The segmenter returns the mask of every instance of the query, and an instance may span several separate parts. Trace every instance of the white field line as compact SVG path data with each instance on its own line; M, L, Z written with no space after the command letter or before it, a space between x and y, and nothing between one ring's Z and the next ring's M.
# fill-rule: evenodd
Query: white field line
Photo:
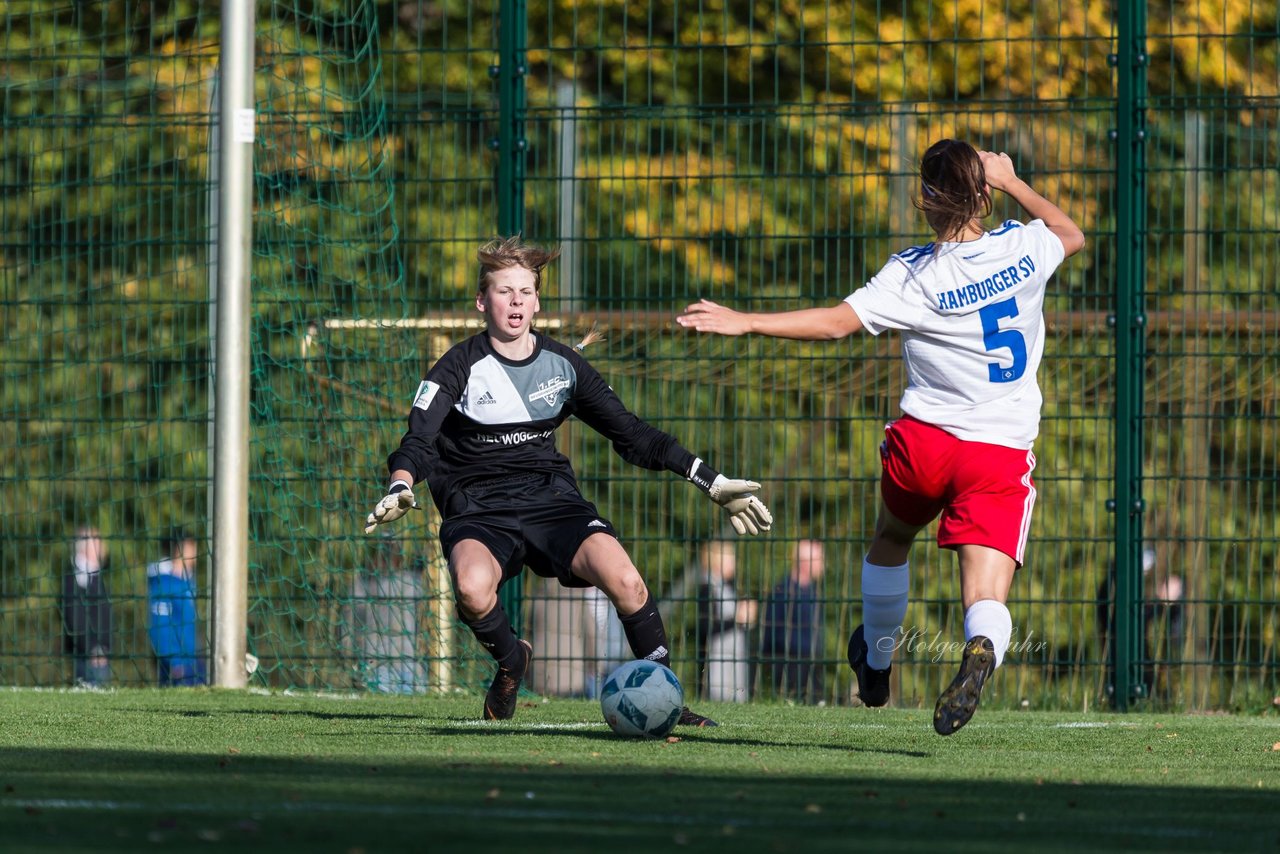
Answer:
M565 722L561 723L549 722L525 723L510 721L461 720L447 722L448 726L467 727L480 729L491 728L527 730L558 730L567 729L574 730L597 729L607 728L605 722Z

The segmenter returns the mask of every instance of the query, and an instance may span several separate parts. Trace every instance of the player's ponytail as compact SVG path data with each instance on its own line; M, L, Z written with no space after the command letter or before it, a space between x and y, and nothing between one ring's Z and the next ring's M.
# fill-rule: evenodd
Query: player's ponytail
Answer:
M586 347L603 339L603 334L599 329L598 324L593 323L592 327L578 344L574 345L574 349L580 352L584 351Z
M992 200L986 184L984 168L976 150L967 142L951 139L942 139L930 146L923 156L920 167L920 196L913 202L923 213L941 241L955 240L962 235L971 222L987 217L992 211Z

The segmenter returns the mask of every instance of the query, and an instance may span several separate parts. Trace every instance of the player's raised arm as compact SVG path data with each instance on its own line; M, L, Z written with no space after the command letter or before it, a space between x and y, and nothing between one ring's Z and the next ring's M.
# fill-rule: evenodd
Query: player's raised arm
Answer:
M676 319L681 326L701 332L732 336L755 334L798 340L837 340L863 329L862 321L849 305L843 302L833 306L772 313L751 313L739 312L705 299L690 305Z
M1011 197L1034 218L1042 220L1046 226L1063 244L1065 257L1070 257L1085 246L1085 236L1077 224L1055 204L1041 195L1015 174L1012 161L1008 154L980 150L978 154L983 167L985 179L988 185L1005 193Z

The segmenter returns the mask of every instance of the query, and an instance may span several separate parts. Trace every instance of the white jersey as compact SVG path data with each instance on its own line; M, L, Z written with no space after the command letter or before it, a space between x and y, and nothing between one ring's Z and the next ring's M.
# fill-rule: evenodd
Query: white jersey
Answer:
M1048 279L1064 258L1064 246L1040 219L1024 224L1011 220L975 240L914 247L897 254L870 281L846 298L868 331L877 335L888 329L901 330L908 383L900 403L902 412L966 440L1030 450L1038 432L1042 396L1035 377L1044 349L1043 302Z

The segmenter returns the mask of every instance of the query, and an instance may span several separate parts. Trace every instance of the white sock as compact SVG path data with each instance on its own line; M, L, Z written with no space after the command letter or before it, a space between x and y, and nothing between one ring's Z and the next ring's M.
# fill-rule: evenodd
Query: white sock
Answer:
M867 663L871 668L882 670L890 667L901 627L907 609L909 585L909 564L893 567L884 567L871 564L864 559L862 570L862 588L864 637L868 648Z
M966 641L976 636L984 636L991 640L995 650L996 668L1001 665L1012 635L1012 625L1010 613L1005 605L995 600L980 600L967 609L964 620L964 632Z

